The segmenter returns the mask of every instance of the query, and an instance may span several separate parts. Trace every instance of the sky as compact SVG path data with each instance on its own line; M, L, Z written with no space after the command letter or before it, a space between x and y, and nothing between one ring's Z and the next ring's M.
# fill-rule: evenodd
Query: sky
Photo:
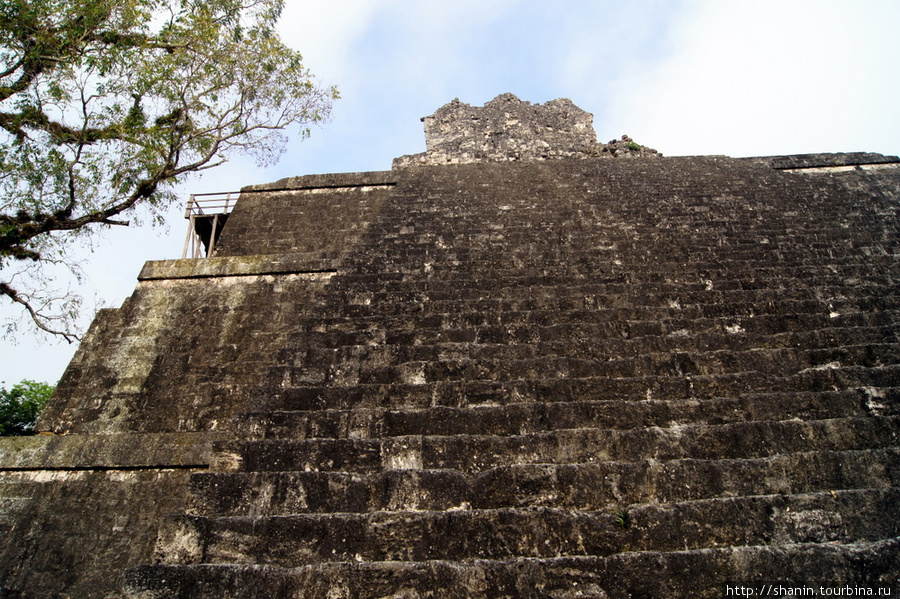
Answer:
M84 281L72 281L72 290L86 299L85 324L98 306L118 307L132 292L144 261L180 258L186 230L182 207L189 194L238 190L243 186L304 174L389 170L393 157L425 151L421 119L455 98L478 106L507 91L528 102L543 103L564 96L592 114L599 142L626 135L667 155L710 155L749 156L860 151L900 155L900 72L895 61L900 52L900 3L893 0L666 0L332 0L326 1L288 0L278 28L285 42L302 53L306 65L322 85L337 85L341 93L328 123L313 127L311 138L304 140L295 132L279 164L263 169L242 156L179 187L182 201L167 212L167 226L118 227L102 234L89 248L73 248L82 257ZM55 383L63 373L77 346L24 333L0 341L0 381L9 386L25 378ZM0 319L15 314L2 304Z

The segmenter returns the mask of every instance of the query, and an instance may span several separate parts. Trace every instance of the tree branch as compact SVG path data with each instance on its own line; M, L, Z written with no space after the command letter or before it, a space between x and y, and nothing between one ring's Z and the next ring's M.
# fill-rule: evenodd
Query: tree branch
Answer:
M185 43L172 43L155 37L132 33L126 34L113 31L102 31L85 37L86 41L98 42L105 45L132 48L139 48L151 50L163 50L170 54L182 49L186 49L190 46Z
M14 73L21 67L24 62L24 58L20 57L14 64L4 71L0 73L0 78L4 78Z
M327 115L336 92L317 89L299 54L282 44L274 27L284 0L205 0L120 3L115 0L81 0L77 3L47 4L24 2L35 10L0 10L0 30L6 41L0 55L0 259L9 266L18 258L30 277L45 263L67 253L66 244L81 232L90 236L95 224L125 226L129 210L145 205L155 209L174 196L170 187L188 174L214 168L236 152L254 153L260 162L278 156L285 138L279 132L290 125L317 122ZM0 294L23 306L40 330L71 340L77 338L63 330L75 312L60 308L69 296L51 297L40 290L30 296L25 288L6 276Z
M14 289L4 282L0 282L0 294L7 296L10 300L23 306L30 316L34 324L40 329L50 334L62 337L69 343L76 341L80 341L80 336L70 332L53 329L43 321L44 318L35 310L27 300L23 299L21 295Z
M91 144L101 141L123 139L122 128L119 123L101 128L90 128L84 127L76 129L50 119L45 113L37 111L25 111L17 113L0 113L0 126L19 140L28 137L26 129L30 128L42 131L48 134L56 144Z

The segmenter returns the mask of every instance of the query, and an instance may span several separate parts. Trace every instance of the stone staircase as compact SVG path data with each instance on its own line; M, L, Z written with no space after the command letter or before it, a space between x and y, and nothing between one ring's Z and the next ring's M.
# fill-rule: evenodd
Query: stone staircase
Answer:
M347 255L317 305L302 308L263 385L247 393L248 410L236 421L235 439L217 444L214 468L191 475L189 509L166 520L157 542L156 563L130 568L125 579L131 597L492 598L723 597L728 581L831 581L897 584L900 570L900 319L900 272L897 197L851 191L858 172L832 178L778 172L763 164L720 158L685 158L421 167L405 170L374 221Z

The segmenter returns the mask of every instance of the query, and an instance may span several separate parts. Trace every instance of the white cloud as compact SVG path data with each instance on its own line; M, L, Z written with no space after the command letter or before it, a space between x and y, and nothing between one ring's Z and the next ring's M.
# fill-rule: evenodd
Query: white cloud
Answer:
M893 63L898 49L897 37L886 24L900 22L900 4L867 2L778 2L695 2L673 27L670 40L672 55L656 64L648 64L624 76L619 84L625 92L616 99L611 119L635 132L634 136L666 153L729 154L735 155L862 150L896 152L898 84Z
M304 1L287 1L279 23L279 33L286 44L303 54L305 65L331 86L339 81L353 65L352 51L355 39L362 34L369 25L373 14L384 5L384 0L340 0L328 2Z

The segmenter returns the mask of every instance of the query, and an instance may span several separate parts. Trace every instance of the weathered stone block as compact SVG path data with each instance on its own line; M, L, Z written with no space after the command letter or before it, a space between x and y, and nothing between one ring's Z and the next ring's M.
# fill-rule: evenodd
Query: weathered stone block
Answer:
M0 597L113 597L530 598L721 597L725 581L836 580L897 585L900 459L900 259L900 167L897 158L860 154L734 159L723 157L663 158L627 139L597 145L588 115L565 100L535 106L504 95L482 108L453 102L426 119L428 153L398 160L394 171L306 176L245 188L223 231L217 258L147 263L134 293L120 308L100 312L37 427L45 436L0 441Z

